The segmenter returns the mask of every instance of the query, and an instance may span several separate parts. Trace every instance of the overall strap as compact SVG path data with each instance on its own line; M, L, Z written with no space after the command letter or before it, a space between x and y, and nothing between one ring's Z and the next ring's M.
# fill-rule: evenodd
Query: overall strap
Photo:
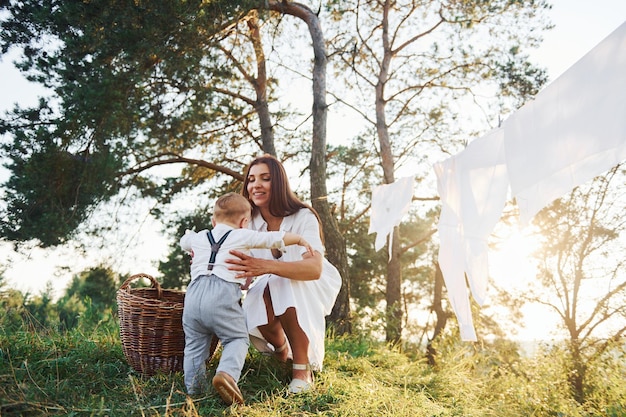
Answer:
M224 234L219 240L218 242L215 241L211 232L212 231L208 231L207 234L208 238L211 245L211 254L207 270L212 270L213 268L216 256L221 246L224 242L232 230L232 229Z

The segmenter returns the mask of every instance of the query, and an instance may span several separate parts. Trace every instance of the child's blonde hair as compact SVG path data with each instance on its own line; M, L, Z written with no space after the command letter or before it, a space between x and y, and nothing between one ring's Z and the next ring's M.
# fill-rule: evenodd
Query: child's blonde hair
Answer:
M230 192L219 197L215 204L213 216L215 221L219 223L224 222L236 223L243 217L250 219L252 208L248 200L240 194Z

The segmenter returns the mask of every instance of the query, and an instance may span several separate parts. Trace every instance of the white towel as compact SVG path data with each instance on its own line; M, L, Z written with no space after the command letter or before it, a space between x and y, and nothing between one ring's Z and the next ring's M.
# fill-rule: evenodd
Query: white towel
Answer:
M372 197L370 223L368 234L376 232L375 246L375 250L378 251L384 246L388 235L390 236L389 245L389 260L392 256L392 246L393 230L395 226L399 225L403 216L408 212L413 195L414 180L414 176L408 176L400 179L391 184L385 184L375 187L372 193Z

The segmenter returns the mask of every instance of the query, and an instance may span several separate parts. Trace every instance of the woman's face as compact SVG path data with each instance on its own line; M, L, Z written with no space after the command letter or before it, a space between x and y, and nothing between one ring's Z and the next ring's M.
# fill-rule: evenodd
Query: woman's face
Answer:
M269 206L271 187L271 179L268 164L260 163L251 167L248 173L248 179L247 190L249 195L249 199L259 208Z

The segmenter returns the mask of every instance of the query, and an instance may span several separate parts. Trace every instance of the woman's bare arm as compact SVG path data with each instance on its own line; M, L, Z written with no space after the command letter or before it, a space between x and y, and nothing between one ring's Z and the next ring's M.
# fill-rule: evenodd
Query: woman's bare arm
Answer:
M322 271L322 264L323 260L322 256L319 252L314 251L312 256L309 252L303 254L303 259L298 261L284 262L253 257L232 249L229 253L237 258L226 259L226 263L230 264L229 269L238 272L237 278L243 278L254 277L270 273L294 280L305 281L319 279Z

